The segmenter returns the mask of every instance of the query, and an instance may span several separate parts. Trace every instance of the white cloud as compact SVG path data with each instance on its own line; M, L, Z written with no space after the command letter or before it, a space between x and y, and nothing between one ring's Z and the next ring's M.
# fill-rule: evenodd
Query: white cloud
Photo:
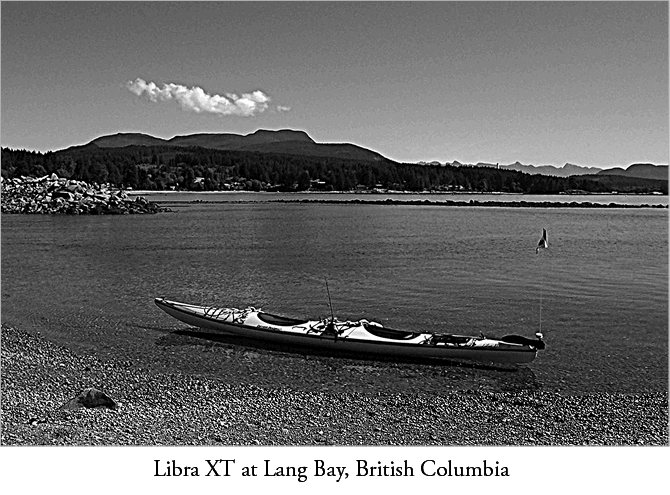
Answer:
M291 107L278 105L277 107L277 111L280 112L287 112L291 110Z
M184 110L189 110L198 113L202 112L223 115L229 115L252 116L256 113L260 113L266 110L270 101L270 97L258 89L250 93L244 93L240 96L233 93L228 93L224 96L216 94L210 95L201 88L196 86L190 88L182 85L171 83L164 84L160 87L152 82L148 82L138 77L135 81L128 81L125 88L140 97L145 95L153 102L176 100Z

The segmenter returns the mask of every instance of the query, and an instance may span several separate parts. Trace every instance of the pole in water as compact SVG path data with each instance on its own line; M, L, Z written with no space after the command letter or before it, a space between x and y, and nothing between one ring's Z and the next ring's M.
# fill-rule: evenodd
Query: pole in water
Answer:
M543 291L543 287L541 283L540 288L540 298L539 319L539 330L540 331L536 332L536 337L541 340L543 338L542 329L542 313Z
M543 228L542 236L537 245L535 251L536 254L538 254L540 249L548 249L547 233L547 229ZM541 283L540 288L540 300L539 323L539 330L535 335L540 339L542 339L542 298L543 286Z
M542 333L542 289L541 287L540 298L540 303L539 322L539 332Z

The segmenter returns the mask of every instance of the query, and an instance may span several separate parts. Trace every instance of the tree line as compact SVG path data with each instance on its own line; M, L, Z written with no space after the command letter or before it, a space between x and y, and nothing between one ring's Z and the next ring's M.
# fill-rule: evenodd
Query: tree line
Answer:
M434 191L487 192L550 194L570 192L605 193L614 191L624 193L648 193L657 191L667 194L667 182L614 176L580 176L562 177L535 175L509 170L483 167L422 165L386 161L374 162L325 157L208 149L196 147L146 146L131 146L120 148L99 148L93 144L55 152L40 152L2 148L2 177L10 178L24 176L40 177L54 173L60 177L102 184L107 183L120 188L148 190L218 191L222 190L289 191L321 190L325 191L390 190L414 192Z

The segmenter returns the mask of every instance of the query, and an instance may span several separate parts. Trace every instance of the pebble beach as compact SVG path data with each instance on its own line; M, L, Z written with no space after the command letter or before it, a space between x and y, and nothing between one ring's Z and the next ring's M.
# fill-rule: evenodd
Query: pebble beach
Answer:
M612 446L668 446L668 392L646 394L624 394L608 393L569 395L540 390L502 392L454 391L441 393L309 391L231 383L220 380L179 373L164 373L141 368L119 360L78 355L43 338L3 324L1 333L2 445L40 446L51 445L84 446L93 445L116 446L253 445L272 446L508 446L521 445L570 446L589 445ZM102 391L115 401L116 407L63 409L63 405L88 387Z

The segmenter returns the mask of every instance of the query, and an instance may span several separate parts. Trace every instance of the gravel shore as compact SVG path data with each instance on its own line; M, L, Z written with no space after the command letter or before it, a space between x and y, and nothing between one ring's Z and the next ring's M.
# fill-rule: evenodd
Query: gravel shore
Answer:
M2 324L1 343L2 445L163 445L385 445L668 445L668 394L595 394L571 396L541 391L490 392L454 391L440 394L332 392L314 392L226 383L222 381L177 373L159 373L129 365L121 361L77 355L42 338ZM118 403L116 409L100 408L65 410L60 407L82 391L91 387L103 391Z

